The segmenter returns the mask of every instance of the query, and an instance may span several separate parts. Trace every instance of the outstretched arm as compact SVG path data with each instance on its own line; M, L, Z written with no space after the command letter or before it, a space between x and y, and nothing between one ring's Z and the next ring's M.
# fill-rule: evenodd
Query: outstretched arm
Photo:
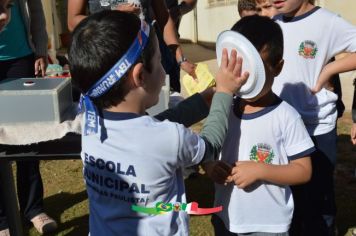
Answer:
M233 50L229 60L228 58L226 49L223 50L222 63L216 77L216 92L213 97L210 111L200 135L201 139L196 135L191 136L193 139L188 142L192 143L197 142L196 149L198 155L194 155L193 163L191 157L191 148L182 151L180 158L183 162L183 165L190 164L198 164L200 163L205 164L214 160L220 151L227 129L228 118L234 93L236 93L246 81L248 77L248 72L241 73L242 65L242 59L237 57L237 52ZM223 175L221 176L220 181L224 181L224 173L229 173L228 167L222 170ZM188 163L184 155L188 150L189 156ZM184 143L188 140L184 137L180 143Z
M233 49L229 60L226 48L224 49L222 55L222 59L220 67L216 77L216 92L213 98L209 115L204 124L201 134L202 138L205 140L206 146L206 150L204 158L204 162L216 159L221 149L227 131L228 121L228 114L230 113L233 94L237 92L246 81L249 75L248 72L242 72L242 58L237 58L237 52Z

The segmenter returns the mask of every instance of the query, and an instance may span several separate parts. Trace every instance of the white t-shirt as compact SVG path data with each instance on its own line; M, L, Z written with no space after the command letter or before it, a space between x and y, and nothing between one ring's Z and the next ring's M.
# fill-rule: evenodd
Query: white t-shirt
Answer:
M186 166L197 164L202 160L205 150L205 143L199 136L183 126L179 124L167 121L158 121L148 116L139 117L129 113L118 113L104 112L104 118L99 123L104 121L104 127L100 125L98 135L82 136L82 158L84 166L84 173L89 199L90 214L89 218L90 236L103 235L107 236L122 235L189 235L187 212L181 211L168 213L154 216L135 212L131 209L132 204L147 207L154 207L157 202L161 201L167 203L186 203L184 184L181 169Z
M276 104L253 114L243 114L241 119L232 111L230 112L228 131L223 148L220 159L225 161L233 165L237 161L257 160L276 165L286 165L291 160L306 156L314 150L314 145L304 126L299 114L289 105L285 102L279 100ZM259 182L254 184L246 189L241 189L231 183L226 186L216 184L215 206L223 206L223 211L217 214L223 221L228 230L235 233L264 232L276 233L287 232L291 221L294 207L292 194L289 186L280 186L264 182Z
M294 107L301 115L310 135L319 135L327 133L334 129L336 124L337 114L336 105L337 95L330 91L323 89L315 95L311 94L310 89L314 87L322 69L329 60L341 52L356 52L356 27L346 21L334 13L318 7L303 15L296 17L286 23L281 15L275 17L276 21L282 28L284 39L284 66L280 75L274 79L273 91L284 100Z

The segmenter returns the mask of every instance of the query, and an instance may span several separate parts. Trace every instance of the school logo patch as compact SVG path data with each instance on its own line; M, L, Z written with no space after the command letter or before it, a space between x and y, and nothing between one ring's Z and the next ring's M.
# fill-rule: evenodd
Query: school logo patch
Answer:
M269 164L271 164L274 157L275 156L273 151L270 145L262 143L260 143L258 144L253 146L250 152L250 160L252 161L259 162L263 162Z
M299 55L307 59L314 59L316 55L318 50L317 47L316 43L310 40L305 40L307 41L302 42L299 47Z

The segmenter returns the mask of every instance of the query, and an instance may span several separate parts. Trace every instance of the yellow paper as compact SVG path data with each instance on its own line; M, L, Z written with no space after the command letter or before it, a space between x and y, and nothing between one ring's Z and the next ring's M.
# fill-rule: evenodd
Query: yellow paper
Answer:
M215 85L215 81L213 75L211 74L207 65L202 63L198 63L195 71L197 78L195 79L188 74L184 75L182 81L182 82L185 89L189 96L194 95L192 94L198 93L210 87Z

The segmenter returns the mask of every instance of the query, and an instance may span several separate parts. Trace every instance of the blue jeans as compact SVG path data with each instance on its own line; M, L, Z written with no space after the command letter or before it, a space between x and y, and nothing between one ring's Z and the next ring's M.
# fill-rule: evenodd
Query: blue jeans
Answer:
M296 186L292 186L292 190L295 204L295 209L292 223L290 231L290 236L306 236L323 235L327 236L334 235L334 229L336 210L336 206L334 188L334 172L336 161L336 154L337 150L336 143L337 137L336 128L328 133L321 135L311 137L317 150L311 155L313 171L311 181L307 184Z

